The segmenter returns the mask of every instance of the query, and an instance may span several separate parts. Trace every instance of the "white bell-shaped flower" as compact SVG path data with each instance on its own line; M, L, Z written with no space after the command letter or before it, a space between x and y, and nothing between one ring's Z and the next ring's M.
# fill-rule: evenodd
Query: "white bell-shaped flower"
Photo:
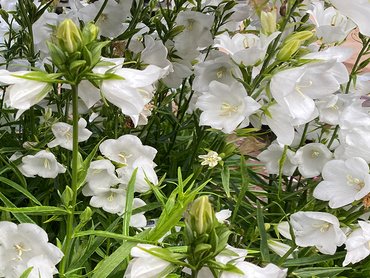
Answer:
M40 277L45 278L52 278L54 274L57 274L58 272L55 266L61 259L63 255L62 251L52 244L48 242L48 237L46 232L37 225L29 223L25 223L17 225L13 223L5 221L1 221L0 224L0 276L7 278L19 278L23 272L30 267L34 267L28 277L32 278L36 278Z
M332 208L339 208L351 204L354 200L359 200L366 196L370 191L370 182L369 167L367 163L364 159L358 157L354 157L344 161L342 160L332 160L326 163L322 172L323 181L318 184L313 192L313 196L317 199L325 201L329 201L329 206Z
M299 246L303 247L314 246L322 253L331 255L335 254L337 247L341 246L345 242L346 238L345 234L340 228L338 219L334 215L323 212L305 212L301 211L291 215L290 221L295 237L295 243Z
M351 263L354 264L364 259L370 255L370 223L363 221L359 221L359 228L355 229L348 237L346 243L346 247L347 253L344 261L343 262L343 266L346 266Z
M18 167L22 174L28 177L32 177L39 176L45 178L55 178L59 173L63 173L67 170L62 164L58 163L53 153L43 150L33 155L27 155L22 158L22 163Z

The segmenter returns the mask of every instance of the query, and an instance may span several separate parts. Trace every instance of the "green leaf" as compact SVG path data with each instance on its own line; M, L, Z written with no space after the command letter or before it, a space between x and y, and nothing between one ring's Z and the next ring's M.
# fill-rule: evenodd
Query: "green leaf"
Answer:
M136 237L119 234L105 231L93 230L86 230L88 231L84 231L76 233L73 236L74 238L86 236L93 235L100 237L111 238L116 239L133 242L139 243L152 244L154 245L157 244L156 242L152 241L144 240Z
M132 209L134 197L134 189L136 180L136 176L138 168L136 168L133 173L129 181L127 188L126 197L125 212L123 215L123 235L125 236L129 235L129 231L130 221L132 213Z
M26 215L22 213L13 213L14 217L21 223L34 223L35 225L35 222L30 218ZM3 203L8 207L12 208L16 208L16 206L10 201L0 192L0 198Z
M324 277L333 277L337 275L346 270L351 270L351 268L349 267L311 267L309 268L304 268L293 271L292 275L293 274L301 278Z
M265 228L263 216L263 213L261 205L259 201L257 201L257 222L258 228L260 235L261 240L260 241L260 249L262 260L265 262L270 262L269 249L267 239L267 234Z
M32 266L28 268L22 273L23 274L19 277L22 278L27 278L32 271L33 270L33 266Z
M36 204L41 206L42 205L28 190L14 182L6 178L2 177L0 177L0 182L8 185L15 189L27 197L31 200Z
M225 166L224 167L221 173L222 184L225 192L228 198L230 198L231 197L230 192L230 174L229 167Z
M327 262L327 261L332 260L339 259L344 257L346 253L345 251L341 251L343 252L338 252L333 255L316 255L294 259L286 260L283 264L284 267L301 266L313 265L315 264Z
M68 212L62 208L50 206L36 206L32 207L24 207L20 208L14 207L15 208L4 207L0 207L0 211L5 211L13 213L22 213L34 215L48 215L52 214L57 215L64 215L68 214Z

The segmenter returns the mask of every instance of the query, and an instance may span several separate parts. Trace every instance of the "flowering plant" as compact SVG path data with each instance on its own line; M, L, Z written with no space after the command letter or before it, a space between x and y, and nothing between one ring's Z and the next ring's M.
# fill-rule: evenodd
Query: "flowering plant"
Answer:
M370 76L367 72L370 61L370 2L366 0L281 0L237 2L233 0L176 0L163 2L156 0L41 1L31 0L0 0L0 139L0 277L125 277L129 278L156 277L220 277L367 277L370 270L370 173L370 116L369 112ZM355 53L345 45L346 38L355 34L361 49ZM356 57L353 65L347 64L350 57Z

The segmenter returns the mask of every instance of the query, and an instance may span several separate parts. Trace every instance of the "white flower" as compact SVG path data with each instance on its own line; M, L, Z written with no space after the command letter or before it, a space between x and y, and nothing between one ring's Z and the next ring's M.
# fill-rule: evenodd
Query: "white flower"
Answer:
M268 239L268 247L277 254L281 257L283 257L291 248L291 246L283 243L277 240L272 239ZM292 254L291 254L286 258L291 259L293 259L294 258Z
M370 144L368 144L370 137L370 126L355 126L347 129L339 129L339 135L340 145L335 151L335 157L339 159L345 159L353 157L360 157L370 164ZM368 120L368 119L365 118L361 121Z
M289 269L281 269L277 266L271 263L270 263L263 268L249 262L244 261L240 261L235 264L236 267L244 273L244 275L231 272L223 271L220 277L221 278L241 278L243 277L248 278L252 278L256 277L261 278L285 278L287 275L287 270Z
M135 192L140 192L142 193L148 191L150 188L148 181L154 185L158 185L158 178L154 169L155 165L152 160L150 160L145 157L141 156L133 162L133 164L129 166L122 167L116 170L117 173L122 182L128 184L129 181L133 173L136 168L138 169L136 174L135 187L134 185Z
M163 44L161 40L154 40L153 36L146 35L144 38L145 43L145 47L143 51L141 53L141 59L144 63L157 66L163 69L167 72L169 72L173 71L172 65L171 63L167 58L168 51L167 49Z
M30 73L26 71L18 72L10 72L6 70L0 70L0 83L10 85L7 89L5 96L7 105L14 108L19 109L19 110L16 116L17 120L23 112L39 102L53 89L52 85L48 83L25 79L21 77L17 77L16 75L21 76Z
M55 137L55 139L48 143L48 147L51 148L58 146L60 146L66 149L71 150L73 149L73 126L69 124L63 122L59 122L52 125L52 131ZM91 136L92 132L87 129L86 128L87 123L85 119L81 118L78 122L78 142L82 142L87 140Z
M283 147L276 143L272 143L269 147L258 155L257 158L264 163L265 163L266 169L269 174L279 174L279 166L283 153ZM286 152L286 158L282 170L283 174L287 176L292 176L294 172L297 167L296 161L294 157L294 152L288 149Z
M238 81L234 78L241 78L241 73L238 67L232 62L228 56L223 55L214 59L199 63L194 66L195 76L193 83L193 90L200 92L208 92L210 83L215 80L229 86Z
M348 237L346 243L346 247L347 253L344 261L343 262L343 266L347 266L350 263L354 264L362 260L370 255L370 223L363 221L359 221L359 228L354 230Z
M125 278L161 278L172 272L173 268L172 264L158 257L147 252L146 250L153 252L160 252L160 247L152 245L146 244L138 244L137 247L133 247L131 250L131 256L134 257L129 263L129 264L124 275Z
M241 64L245 66L252 66L263 60L269 45L279 34L279 32L275 32L269 36L262 34L259 36L252 34L244 34L238 33L231 38L226 32L216 36L214 46L219 48L231 55L231 57L236 63Z
M311 15L312 22L316 25L316 33L317 37L323 41L323 43L331 43L340 42L344 40L350 32L351 30L355 28L355 24L345 16L335 9L331 7L324 9L324 4L321 2L313 2L313 9L308 11Z
M232 211L228 209L224 209L220 211L215 213L215 216L218 221L218 222L223 223L227 222L227 219L232 215Z
M142 156L143 157L152 162L157 152L157 150L152 147L144 145L137 136L127 134L122 136L117 139L110 139L106 140L100 144L99 148L101 153L106 157L111 160L121 164L129 166L133 166L135 160Z
M218 153L214 151L210 151L205 155L201 155L197 156L201 159L202 159L201 165L206 166L204 165L208 165L210 169L211 168L215 167L222 159L218 154Z
M272 77L270 85L270 89L272 94L275 99L283 108L287 110L295 121L296 125L307 123L312 119L312 115L317 112L314 100L328 96L340 89L340 84L344 83L348 81L348 73L343 64L333 61L329 61L310 64L296 68L286 70L279 72Z
M239 83L234 83L230 86L221 83L213 80L209 86L209 92L205 93L199 97L196 106L202 110L200 118L200 125L208 125L213 128L221 130L225 133L232 133L238 126L241 128L249 125L249 116L257 111L261 107L255 100L248 96L243 86Z
M100 90L93 85L87 80L83 80L79 83L78 90L78 95L83 102L86 106L89 109L101 99L100 92Z
M298 165L298 169L300 173L301 173L303 177L308 178L314 177L320 175L323 168L326 163L331 160L332 156L333 156L329 149L323 144L319 143L309 143L297 150L296 154L296 158Z
M334 6L336 8L344 15L349 17L353 21L357 24L361 33L366 36L370 36L370 26L369 22L370 6L370 2L367 0L355 0L351 1L345 0L329 0Z
M67 170L64 166L58 163L54 155L50 152L43 150L33 155L28 155L22 158L22 163L18 167L22 174L28 177L35 177L36 175L45 178L55 178L59 173L63 173Z
M340 228L338 219L334 216L328 213L322 212L304 212L300 211L291 215L290 220L295 237L295 243L299 246L303 247L314 246L322 253L331 255L335 254L337 247L342 245L346 239L344 232Z
M353 157L345 161L339 160L333 160L326 163L323 169L322 175L324 180L318 184L314 190L313 195L316 199L328 201L331 208L338 208L350 204L355 200L359 200L366 196L370 191L370 183L369 166L364 159L357 157Z
M48 237L45 231L35 224L27 223L17 225L13 223L5 221L1 221L0 224L0 276L7 278L18 278L24 271L30 267L34 267L31 273L28 277L33 278L37 278L41 276L43 278L52 278L53 274L57 274L58 272L55 266L61 259L63 257L63 253L54 245L48 242Z

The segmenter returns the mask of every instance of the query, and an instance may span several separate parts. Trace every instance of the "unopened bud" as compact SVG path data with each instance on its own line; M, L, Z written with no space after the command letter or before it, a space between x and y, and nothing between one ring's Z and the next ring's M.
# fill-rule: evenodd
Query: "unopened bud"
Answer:
M86 209L81 213L80 218L81 222L84 223L88 222L91 218L93 213L90 207L86 207Z
M191 225L191 229L195 231L198 235L209 233L217 222L214 211L210 202L209 201L208 196L201 196L193 202L189 211L188 220L189 224Z
M284 43L287 43L291 41L298 40L301 42L303 42L309 39L313 36L313 32L311 31L302 31L295 33L291 35L286 39Z
M280 50L277 55L277 59L281 61L286 61L290 59L299 49L301 45L301 41L297 40L292 40L284 44L283 46Z
M83 41L85 45L90 44L88 43L92 42L97 39L98 34L99 32L99 28L93 23L91 22L84 26L84 27L82 30Z
M268 12L262 11L261 14L261 18L262 32L265 34L269 35L275 32L276 30L276 22L277 16L276 9L271 10L273 11Z
M69 53L73 53L77 51L79 51L82 46L82 39L81 32L74 22L70 19L65 19L65 20L61 22L57 29L56 36L58 40L60 47L64 50Z

